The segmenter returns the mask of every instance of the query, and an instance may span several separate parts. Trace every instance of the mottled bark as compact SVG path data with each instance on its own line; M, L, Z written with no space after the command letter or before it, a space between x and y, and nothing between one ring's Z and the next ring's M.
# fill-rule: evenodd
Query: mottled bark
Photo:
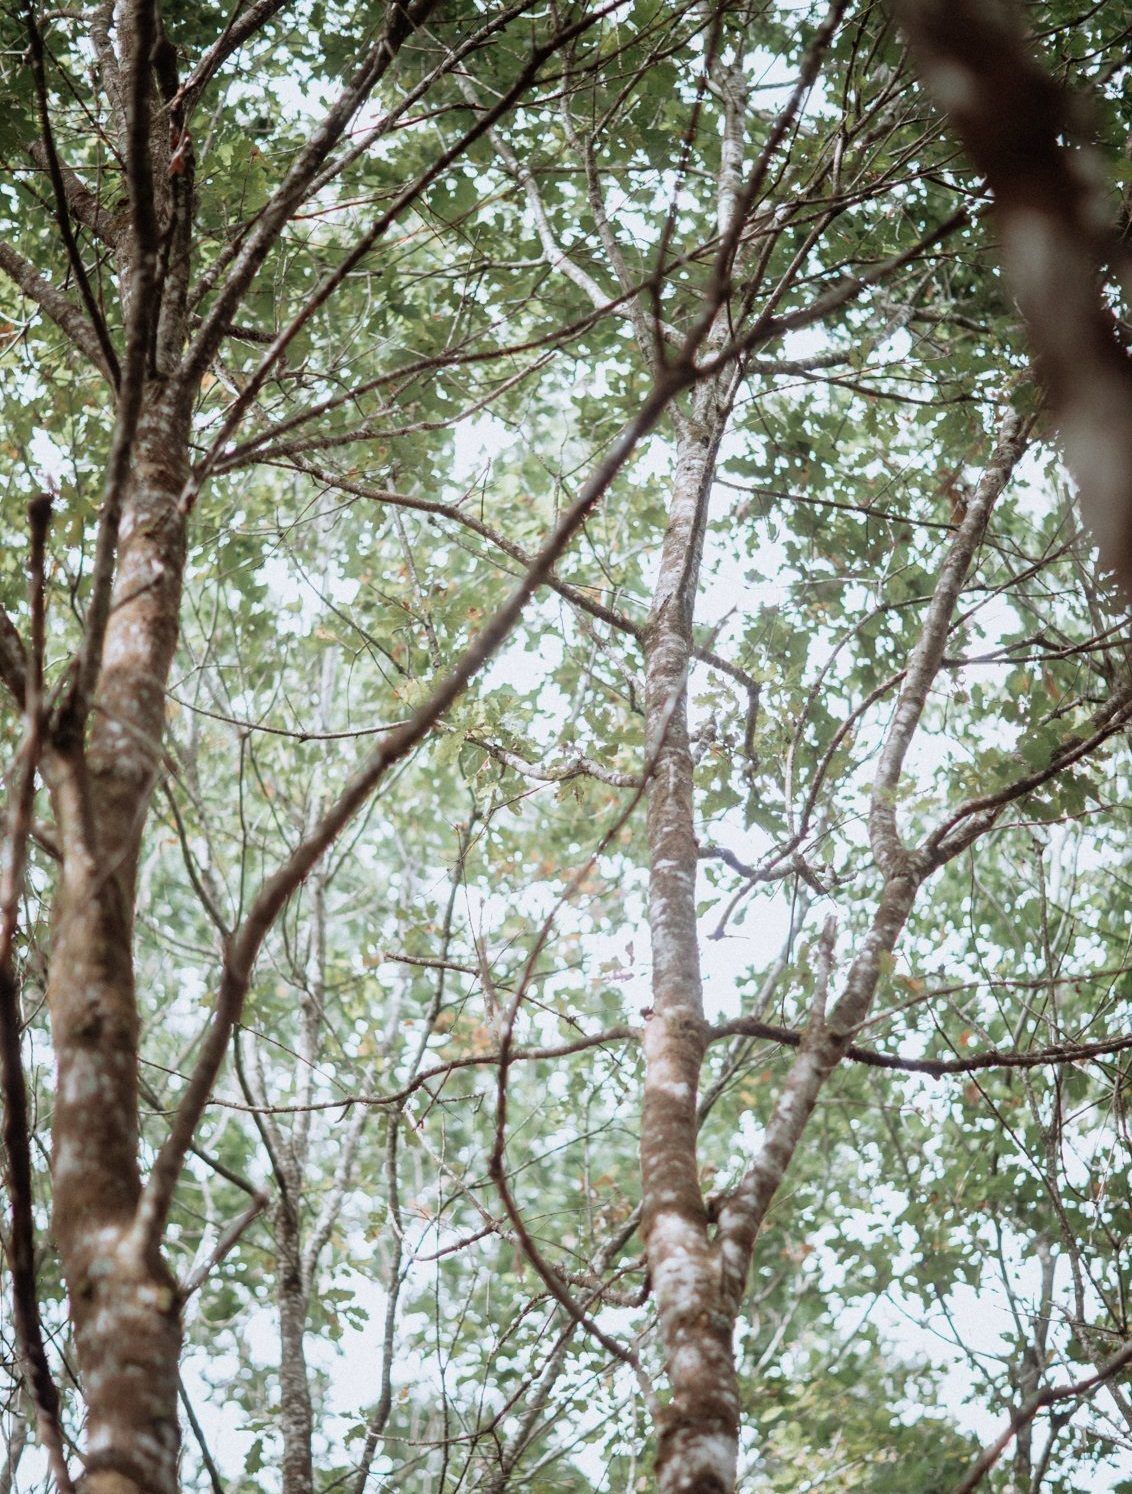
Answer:
M166 681L175 646L185 539L176 501L187 469L187 428L182 412L166 403L158 386L143 405L133 472L123 506L118 564L87 743L61 719L45 762L63 853L47 988L57 1069L54 1115L54 1229L70 1300L87 1411L88 1490L174 1490L179 1442L176 1407L181 1318L173 1280L156 1251L143 1246L133 1225L141 1188L138 1161L138 1012L133 970L132 905L139 841L159 762Z
M656 1472L660 1494L730 1494L736 1475L740 1405L732 1344L734 1319L721 1298L721 1272L697 1169L698 1089L708 1036L703 1007L696 909L695 781L688 726L687 683L693 652L693 623L709 494L737 379L730 368L703 380L694 393L689 414L677 420L676 464L659 572L644 636L650 931L652 955L652 1009L644 1031L645 1081L641 1123L642 1231L671 1395L659 1418ZM725 69L715 61L713 80L725 104L721 158L716 184L722 279L749 202L752 184L742 178L746 101L741 62ZM729 336L727 316L709 303L702 322L703 352L709 358Z
M112 216L55 154L40 68L41 153L48 163L62 225L73 215L100 234L113 255L122 347L94 347L62 303L56 308L72 338L107 376L116 397L82 643L46 723L41 770L52 801L60 859L46 987L57 1073L53 1110L53 1229L69 1299L85 1410L86 1494L173 1494L178 1486L178 1364L181 1347L180 1299L156 1237L140 1228L138 1063L139 1015L133 952L135 883L142 835L161 760L166 685L177 642L186 540L182 495L189 472L189 430L195 383L174 376L185 336L193 198L193 155L177 100L176 53L164 36L155 0L127 0L102 14L92 34L122 172L126 211ZM43 305L42 286L30 284L29 293Z
M873 919L830 1010L825 1011L835 932L831 924L821 942L812 1016L748 1172L710 1216L700 1188L697 1161L697 1089L708 1036L702 1007L695 897L694 781L687 726L686 683L691 654L692 602L699 565L705 502L727 407L722 394L705 386L697 395L695 418L681 438L668 526L646 639L646 738L651 774L649 789L650 920L653 956L653 1008L644 1033L646 1079L642 1131L643 1234L672 1395L660 1424L657 1472L661 1494L729 1494L735 1480L740 1407L731 1338L744 1293L759 1228L787 1170L827 1079L845 1055L867 1012L922 884L942 859L927 848L906 848L896 821L896 798L904 761L941 663L948 627L989 516L1024 447L1020 420L1007 410L996 446L941 567L878 763L870 820L873 855L884 881Z
M313 1487L311 1438L313 1422L309 1380L305 1352L305 1341L308 1300L302 1264L300 1233L291 1198L283 1198L275 1211L276 1268L277 1276L276 1294L280 1332L280 1426L283 1442L282 1478L284 1494L309 1494Z
M695 890L698 849L694 831L694 772L689 741L686 692L691 655L693 606L702 544L704 513L725 413L713 384L697 393L695 417L680 442L659 577L646 634L646 752L651 768L648 796L652 1010L643 1033L646 1073L641 1131L642 1229L672 1395L659 1428L658 1481L663 1494L726 1494L734 1485L740 1406L731 1343L733 1317L720 1310L720 1273L698 1176L696 1135L699 1075L706 1045L698 945Z

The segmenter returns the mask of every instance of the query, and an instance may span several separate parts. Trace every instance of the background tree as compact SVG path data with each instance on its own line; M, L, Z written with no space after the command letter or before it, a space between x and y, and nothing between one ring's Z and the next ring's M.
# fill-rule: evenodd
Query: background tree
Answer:
M412 4L348 9L265 0L230 11L129 0L85 12L20 10L4 20L5 478L0 655L10 767L0 930L9 1278L8 1487L131 1491L652 1487L670 1491L1118 1487L1129 1466L1125 1100L1127 631L1077 527L990 231L986 192L913 82L885 14L874 6ZM1052 76L1094 93L1115 221L1129 128L1124 31L1111 13L1047 4L1030 18Z

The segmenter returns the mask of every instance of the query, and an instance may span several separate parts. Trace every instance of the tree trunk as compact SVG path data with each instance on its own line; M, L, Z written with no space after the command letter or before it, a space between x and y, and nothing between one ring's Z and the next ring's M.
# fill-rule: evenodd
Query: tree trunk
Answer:
M693 607L702 547L704 513L724 418L714 386L697 394L695 419L679 440L673 492L658 581L646 635L646 761L651 765L648 799L653 1002L644 1037L646 1068L641 1140L643 1234L672 1394L660 1424L657 1476L661 1494L728 1494L734 1485L739 1419L738 1391L731 1344L733 1319L720 1298L720 1270L697 1172L697 1095L706 1038L698 948L695 889L698 849L694 831L694 772L689 739L686 689L691 656Z
M280 1329L280 1422L283 1440L283 1494L311 1494L313 1483L311 1442L313 1422L308 1372L305 1356L305 1338L308 1303L303 1277L300 1237L290 1198L280 1200L275 1212L275 1237L277 1244L277 1299Z
M54 1230L70 1300L87 1415L87 1489L93 1494L164 1494L177 1488L177 1369L182 1338L176 1283L156 1250L143 1246L134 1217L141 1191L138 1161L138 1018L133 965L133 898L140 837L160 761L165 686L176 642L185 531L177 500L187 472L187 421L183 411L168 406L158 387L147 392L120 529L118 565L87 745L61 721L44 766L57 820L62 858L47 989L57 1067L54 1115Z

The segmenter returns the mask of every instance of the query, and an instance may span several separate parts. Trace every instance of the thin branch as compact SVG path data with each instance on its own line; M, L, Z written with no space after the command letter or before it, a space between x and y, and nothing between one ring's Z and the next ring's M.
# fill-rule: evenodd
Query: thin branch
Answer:
M410 205L503 116L531 87L546 61L576 36L583 34L623 1L611 0L610 4L566 27L549 41L533 47L523 68L502 97L413 181L407 185L316 288L275 339L231 405L209 449L183 493L182 505L191 508L201 483L277 363L310 319L329 299ZM181 376L188 382L200 377L211 358L219 339L218 327L227 323L278 234L256 230L221 290L185 360ZM280 197L269 220L266 213L260 222L273 224L287 206L280 228L307 185L305 177L292 183L292 191ZM426 11L436 0L418 0L418 6Z
M229 1254L246 1230L270 1202L268 1195L261 1192L256 1194L249 1205L228 1227L221 1235L208 1257L195 1267L181 1283L178 1290L181 1303L187 1301L200 1287L218 1264Z
M1080 1063L1132 1049L1132 1037L1126 1036L1084 1044L1061 1044L1030 1052L992 1051L946 1061L888 1054L855 1045L847 1047L843 1056L848 1060L870 1067L940 1078L993 1069L1028 1069L1051 1065ZM712 1028L708 1036L709 1042L735 1036L767 1040L797 1049L807 1036L804 1032L765 1022L752 1017L739 1017Z
M956 602L989 519L992 506L1005 487L1024 450L1025 435L1022 419L1009 407L1001 419L996 446L972 495L938 576L915 646L909 657L898 702L883 746L875 777L869 819L870 842L877 865L887 875L895 871L908 854L896 824L896 797L908 749L919 725L931 687L939 671Z
M289 0L258 0L243 10L238 0L230 18L219 38L205 53L181 87L173 104L183 108L187 120L203 91L224 62L269 22Z
M51 498L42 494L29 504L30 542L29 588L32 619L31 648L24 700L25 727L12 786L0 878L0 1086L4 1102L3 1137L12 1225L6 1243L12 1282L12 1304L16 1334L36 1409L40 1439L47 1453L50 1470L63 1494L74 1494L66 1461L61 1423L61 1400L48 1362L36 1284L33 1170L31 1160L31 1125L21 1049L22 1030L19 987L13 951L43 729L42 680L44 634L44 559Z
M213 1494L225 1494L224 1486L217 1466L206 1441L204 1430L188 1397L182 1378L178 1375L178 1394L197 1443Z
M113 371L106 362L97 337L82 311L65 295L38 273L32 264L7 243L0 240L0 267L27 297L33 301L65 334L71 342L106 379L112 385L116 384Z
M308 463L297 463L297 468L338 491L379 503L386 503L445 518L461 525L485 540L524 567L531 565L535 557L532 553L457 503L448 503L370 486ZM600 600L596 588L574 585L553 574L547 577L546 585L577 609L621 632L639 645L644 640L645 624L636 622ZM693 644L692 652L697 659L733 679L752 694L758 695L761 685L748 671L702 644Z
M94 236L109 248L116 248L117 228L115 217L99 200L96 194L86 186L77 173L56 155L56 164L70 214ZM49 156L43 140L35 140L29 148L30 156L41 169L49 170Z
M365 1494L373 1459L392 1407L392 1374L395 1344L396 1317L400 1292L404 1277L402 1266L404 1232L402 1227L397 1172L397 1149L400 1115L390 1116L385 1158L387 1209L393 1228L393 1258L391 1262L382 1338L381 1377L378 1398L366 1428L366 1436L353 1487L353 1494Z
M538 782L561 783L581 777L589 777L615 787L638 787L640 780L636 775L613 770L580 754L562 763L551 766L543 766L479 737L469 735L466 740L512 771Z
M228 1100L212 1099L210 1104L244 1113L271 1116L337 1110L346 1111L352 1107L391 1108L402 1106L407 1099L434 1080L446 1078L455 1072L470 1068L499 1066L504 1056L500 1050L454 1058L419 1071L400 1089L383 1094L345 1093L331 1100L304 1103L239 1103ZM507 1063L553 1060L615 1043L640 1041L641 1030L628 1026L618 1026L556 1045L511 1049L507 1055ZM193 1151L215 1167L215 1161L194 1146ZM474 972L471 967L449 965L443 968Z
M1132 1362L1132 1341L1128 1341L1093 1374L1072 1384L1058 1387L1048 1387L1034 1394L1013 1412L1009 1424L995 1441L988 1445L962 1481L956 1487L952 1494L968 1494L978 1486L1019 1431L1028 1424L1045 1408L1060 1401L1088 1396L1099 1386L1116 1375Z
M967 208L961 208L923 235L915 244L884 261L860 276L848 276L807 305L779 316L758 319L749 330L725 345L699 368L700 376L709 376L726 363L792 331L815 325L853 302L866 290L883 282L898 270L915 261L971 221Z
M56 148L49 110L42 35L37 24L33 0L25 0L25 15L44 157L54 196L57 222L71 268L112 383L116 389L120 382L120 370L117 355L110 339L106 323L92 289L72 227L67 190Z
M941 866L965 848L993 823L1005 806L1035 791L1067 768L1087 757L1124 727L1132 718L1132 685L1119 690L1095 713L1089 724L1090 730L1062 742L1051 754L1047 763L1000 789L973 799L952 813L927 839L922 853L933 867Z

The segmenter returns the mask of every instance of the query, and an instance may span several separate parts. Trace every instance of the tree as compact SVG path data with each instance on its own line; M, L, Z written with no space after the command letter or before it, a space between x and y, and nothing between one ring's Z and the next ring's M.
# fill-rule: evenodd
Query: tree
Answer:
M123 0L82 12L24 7L4 20L6 477L0 654L10 766L0 934L11 1357L7 1482L122 1494L194 1488L659 1488L667 1494L776 1489L1116 1488L1132 1429L1120 1198L1129 1173L1120 999L1127 987L1127 627L1077 526L986 210L988 193L909 74L899 38L877 7L676 3L352 6L263 0L232 9ZM1115 219L1130 121L1123 30L1110 12L1047 3L1031 16L1052 76L1093 92ZM952 1338L946 1367L900 1339L900 1314ZM1007 1429L982 1454L950 1374ZM1002 1322L990 1347L956 1315L965 1292ZM26 1452L32 1415L47 1463Z

